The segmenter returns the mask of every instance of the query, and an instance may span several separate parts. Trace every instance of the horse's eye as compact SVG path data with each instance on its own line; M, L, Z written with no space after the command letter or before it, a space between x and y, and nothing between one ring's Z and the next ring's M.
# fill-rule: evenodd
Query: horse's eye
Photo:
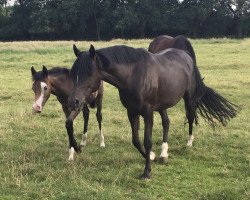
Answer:
M46 87L45 85L44 90L47 90L47 86Z

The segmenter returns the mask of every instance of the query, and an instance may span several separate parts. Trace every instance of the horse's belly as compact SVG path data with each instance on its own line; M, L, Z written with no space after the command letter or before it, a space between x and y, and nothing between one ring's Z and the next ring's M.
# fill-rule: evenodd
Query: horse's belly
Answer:
M176 78L176 80L171 82L167 82L160 85L159 86L157 98L157 105L155 109L159 109L160 110L172 107L178 103L182 98L184 95L186 91L189 86L189 81L187 77L185 76L181 76L183 77Z

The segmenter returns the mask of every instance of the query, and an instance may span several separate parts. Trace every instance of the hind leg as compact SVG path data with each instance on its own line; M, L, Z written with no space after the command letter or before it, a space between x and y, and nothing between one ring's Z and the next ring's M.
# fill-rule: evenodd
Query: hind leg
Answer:
M189 96L187 94L184 99L186 112L186 116L188 120L189 128L189 135L187 143L187 146L191 147L194 139L194 137L192 133L193 131L193 124L195 117L195 106L191 98L187 97Z
M160 160L164 163L166 163L168 160L168 138L169 124L170 122L168 117L167 110L163 110L158 112L160 113L162 119L163 133L163 142L161 148Z
M88 133L87 134L88 126L89 116L89 112L90 112L88 107L87 104L84 104L84 106L82 110L83 114L84 122L84 128L82 138L80 145L82 146L86 146L87 135Z

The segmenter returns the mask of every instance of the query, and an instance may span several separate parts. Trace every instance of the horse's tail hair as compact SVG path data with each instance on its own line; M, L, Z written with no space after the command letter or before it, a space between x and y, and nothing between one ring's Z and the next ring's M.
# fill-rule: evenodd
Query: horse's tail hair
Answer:
M236 116L239 109L239 106L236 105L232 103L210 88L205 85L198 69L196 65L195 64L194 69L196 82L195 97L195 120L196 124L198 123L198 119L197 112L208 122L212 124L214 124L215 120L219 121L223 126L226 126L229 121Z

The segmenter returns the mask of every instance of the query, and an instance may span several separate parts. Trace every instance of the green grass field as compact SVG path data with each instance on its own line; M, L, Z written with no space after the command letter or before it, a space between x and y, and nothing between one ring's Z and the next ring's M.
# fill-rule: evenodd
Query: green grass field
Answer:
M170 122L169 147L170 160L168 164L164 165L157 161L152 163L152 177L150 181L142 181L137 178L144 170L144 160L131 143L131 133L125 109L120 102L117 89L106 83L105 88L103 107L103 122L106 148L99 148L98 127L95 117L95 110L91 111L90 118L88 144L81 154L76 154L74 162L68 162L68 141L66 131L64 127L65 118L59 103L54 96L49 99L42 114L32 114L32 105L34 97L31 89L32 85L30 67L34 66L38 71L44 65L50 68L54 66L62 66L71 67L75 59L72 49L72 44L76 43L80 49L87 50L91 42L75 42L71 41L49 42L14 42L0 43L0 188L0 199L121 199L172 199L214 199L227 200L250 199L250 168L249 164L250 150L249 120L250 116L250 39L239 40L221 39L211 39L207 40L191 40L197 56L198 66L207 85L215 89L226 98L242 107L241 113L225 127L218 125L215 130L200 118L200 125L194 128L195 141L192 148L186 148L186 141L188 134L188 126L184 124L185 120L183 101L169 111ZM125 44L130 46L147 48L150 40L115 40L108 42L93 42L97 49L118 44ZM162 135L162 129L159 114L154 115L153 146L155 152L159 157ZM75 122L76 138L80 141L83 123L80 115ZM143 136L143 126L140 131Z

